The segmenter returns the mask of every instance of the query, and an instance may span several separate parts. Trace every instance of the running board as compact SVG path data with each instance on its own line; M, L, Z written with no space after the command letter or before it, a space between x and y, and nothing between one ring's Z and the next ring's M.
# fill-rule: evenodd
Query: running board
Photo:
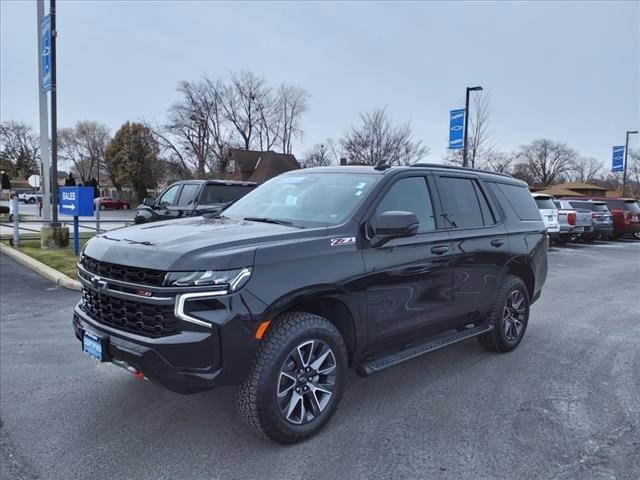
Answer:
M422 355L462 341L488 332L494 329L492 325L485 324L474 327L419 345L409 347L401 351L385 356L372 359L363 363L357 367L356 371L360 376L364 377L412 359Z

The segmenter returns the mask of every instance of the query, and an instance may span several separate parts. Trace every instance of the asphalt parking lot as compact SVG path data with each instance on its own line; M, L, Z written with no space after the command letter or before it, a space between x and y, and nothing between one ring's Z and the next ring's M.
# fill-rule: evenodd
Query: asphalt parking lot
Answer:
M325 430L303 444L285 447L257 438L243 426L235 412L232 388L190 396L179 396L142 381L113 366L92 361L82 353L71 326L72 309L79 293L57 288L6 257L1 256L0 385L1 479L178 479L398 479L640 479L640 242L629 240L552 248L549 255L549 276L540 300L533 306L528 333L518 350L504 355L486 352L473 340L434 353L362 380L352 372L340 408Z

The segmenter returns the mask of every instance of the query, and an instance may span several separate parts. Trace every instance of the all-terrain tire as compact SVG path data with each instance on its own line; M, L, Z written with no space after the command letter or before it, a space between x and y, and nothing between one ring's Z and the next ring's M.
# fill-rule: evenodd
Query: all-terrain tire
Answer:
M512 351L519 345L523 338L528 324L530 300L527 288L523 281L518 277L511 275L507 275L487 320L494 327L491 331L477 337L481 345L488 350L502 353ZM505 311L510 297L515 292L519 292L524 301L524 313L520 319L522 325L518 335L513 339L508 339L505 330L506 323L505 316Z
M299 442L315 434L329 421L339 402L345 382L347 365L347 352L344 340L337 328L329 321L317 315L301 312L287 312L272 322L259 346L249 376L237 387L236 394L237 406L241 417L252 430L257 433L279 443L288 444ZM278 407L277 396L281 368L293 350L299 345L309 340L322 341L332 350L335 360L335 380L334 391L323 411L309 422L297 425L286 420Z

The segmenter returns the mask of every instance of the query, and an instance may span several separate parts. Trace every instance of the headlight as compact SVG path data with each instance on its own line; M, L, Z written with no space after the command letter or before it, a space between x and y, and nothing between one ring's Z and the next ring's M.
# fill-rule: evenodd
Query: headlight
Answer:
M226 287L228 291L232 292L241 288L249 279L251 275L251 267L230 270L179 272L168 272L165 277L165 286L174 286L178 287L189 286L217 286Z

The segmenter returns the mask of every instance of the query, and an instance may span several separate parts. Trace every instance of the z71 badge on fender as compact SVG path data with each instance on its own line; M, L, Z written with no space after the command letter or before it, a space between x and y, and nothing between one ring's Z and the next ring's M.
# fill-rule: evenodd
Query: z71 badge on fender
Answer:
M341 246L346 245L354 244L357 242L356 241L355 237L344 237L340 238L335 238L331 239L331 247Z

